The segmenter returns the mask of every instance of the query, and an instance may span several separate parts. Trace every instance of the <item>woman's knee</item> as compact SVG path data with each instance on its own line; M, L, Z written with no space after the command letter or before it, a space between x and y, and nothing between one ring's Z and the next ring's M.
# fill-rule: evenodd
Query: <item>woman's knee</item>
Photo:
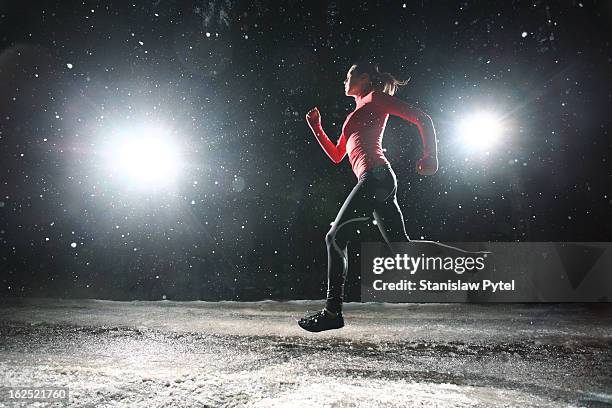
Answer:
M351 229L344 228L340 229L338 228L332 227L326 235L326 243L329 248L336 247L342 250L346 249L349 243L352 231Z
M337 229L334 227L332 227L328 232L326 235L325 240L326 244L329 246L331 246L335 240L336 239Z
M330 247L335 244L341 248L343 248L348 244L348 240L346 236L346 231L342 230L342 233L338 228L332 227L328 232L325 239L327 244L329 248Z

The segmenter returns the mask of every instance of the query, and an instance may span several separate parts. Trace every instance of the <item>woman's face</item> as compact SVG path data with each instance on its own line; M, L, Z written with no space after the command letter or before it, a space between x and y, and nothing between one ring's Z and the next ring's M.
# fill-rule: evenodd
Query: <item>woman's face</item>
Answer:
M345 81L344 79L345 95L348 96L357 96L361 95L367 86L369 81L368 74L357 75L353 75L355 67L351 67L348 72Z

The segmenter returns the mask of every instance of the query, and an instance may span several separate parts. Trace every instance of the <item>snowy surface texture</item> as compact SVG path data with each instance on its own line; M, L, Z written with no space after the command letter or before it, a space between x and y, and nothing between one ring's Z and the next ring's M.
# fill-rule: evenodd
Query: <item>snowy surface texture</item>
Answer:
M53 386L70 387L70 406L173 407L496 407L612 407L612 304L511 305L437 304L346 304L344 329L315 334L302 331L293 319L320 308L321 302L300 301L282 302L121 302L94 300L13 299L0 307L0 374L3 386Z

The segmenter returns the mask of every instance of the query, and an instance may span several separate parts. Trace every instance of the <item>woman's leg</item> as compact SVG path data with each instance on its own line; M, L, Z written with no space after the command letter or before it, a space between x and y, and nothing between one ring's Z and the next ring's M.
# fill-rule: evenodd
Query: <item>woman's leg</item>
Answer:
M406 232L403 215L398 203L396 195L397 189L397 180L394 172L391 169L388 174L387 184L389 193L381 200L377 200L373 214L380 232L392 253L396 253L395 248L393 248L392 243L397 242L410 242L409 236Z
M326 304L325 308L332 313L337 313L341 311L344 297L344 285L348 268L348 244L350 239L356 232L357 227L371 219L374 207L374 202L370 196L374 195L371 186L371 181L365 177L357 183L345 201L326 236L326 241L328 256L328 284Z
M411 242L405 228L403 215L396 198L396 190L394 189L392 196L376 207L373 214L382 236L393 253L395 251L391 243L398 242Z
M395 176L389 168L383 167L369 170L364 173L343 204L326 237L326 242L328 254L328 288L325 309L302 319L297 323L306 330L315 332L343 327L344 323L341 313L344 296L344 287L348 266L348 243L356 234L357 227L372 219L376 209L387 200L395 196ZM387 221L391 218L385 218Z
M410 240L406 232L403 215L396 198L397 184L395 181L395 185L391 194L381 202L378 200L373 214L379 229L392 254L397 254L399 251L394 247L393 243L411 242L429 246L430 250L441 251L450 251L449 254L453 252L464 254L479 254L490 253L490 251L470 251L433 241L425 240Z

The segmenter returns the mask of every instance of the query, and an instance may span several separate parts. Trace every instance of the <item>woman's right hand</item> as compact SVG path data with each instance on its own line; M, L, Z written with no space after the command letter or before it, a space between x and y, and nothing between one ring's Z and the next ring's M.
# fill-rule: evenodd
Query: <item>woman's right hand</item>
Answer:
M320 113L317 107L313 107L306 115L306 120L310 126L314 128L315 127L319 126L321 123Z

